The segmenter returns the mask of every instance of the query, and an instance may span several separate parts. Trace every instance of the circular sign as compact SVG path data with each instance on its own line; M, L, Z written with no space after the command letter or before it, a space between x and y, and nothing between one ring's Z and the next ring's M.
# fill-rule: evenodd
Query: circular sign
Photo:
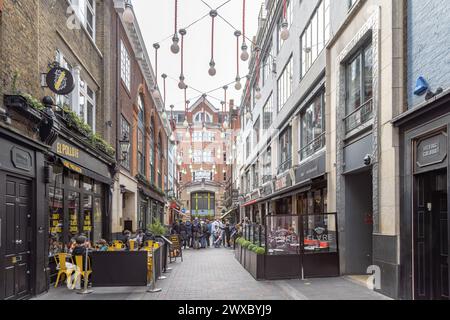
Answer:
M58 67L53 67L47 74L46 79L47 85L51 91L59 95L66 95L72 92L75 86L73 76L70 71L64 68Z
M186 209L184 208L180 211L182 211L182 213L186 213Z

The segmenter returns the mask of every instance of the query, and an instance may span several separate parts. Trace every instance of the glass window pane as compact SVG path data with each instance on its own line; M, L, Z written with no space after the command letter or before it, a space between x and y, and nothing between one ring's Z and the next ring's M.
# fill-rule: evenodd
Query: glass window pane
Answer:
M93 236L93 241L96 242L102 239L102 216L103 218L102 202L101 198L95 198L94 203L93 215L94 215Z
M347 114L349 114L359 107L361 104L361 72L360 68L361 62L361 57L358 55L349 65L347 71L348 100L347 105Z
M92 240L93 237L92 232L92 217L93 203L93 199L91 195L86 195L86 193L83 197L83 233L87 236Z
M333 214L326 214L324 215L318 215L302 216L303 221L304 237L304 246L305 254L311 253L322 252L337 252L336 234L336 216Z
M68 183L70 187L79 188L80 186L80 175L78 173L70 172L68 174Z
M299 241L298 217L296 216L267 216L266 224L267 244L268 251L267 251L269 255L276 255L299 254L299 250L300 246Z
M69 239L75 238L79 233L80 232L79 228L80 208L80 194L76 192L69 192L67 197L68 203L69 225Z
M64 219L64 193L63 189L59 188L49 187L48 191L49 199L48 197L49 209L49 256L51 257L57 254L64 251L64 241L63 237Z

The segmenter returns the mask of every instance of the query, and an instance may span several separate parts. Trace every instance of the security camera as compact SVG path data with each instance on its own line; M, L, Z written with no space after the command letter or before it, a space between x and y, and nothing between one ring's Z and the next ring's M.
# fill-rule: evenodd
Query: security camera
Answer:
M367 167L368 166L372 163L372 156L368 154L364 157L364 163Z

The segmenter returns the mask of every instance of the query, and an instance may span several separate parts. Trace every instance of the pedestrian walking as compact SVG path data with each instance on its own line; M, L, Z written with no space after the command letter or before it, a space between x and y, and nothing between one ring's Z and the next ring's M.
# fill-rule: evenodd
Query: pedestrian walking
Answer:
M207 224L202 219L201 223L200 238L201 249L202 248L207 248L207 244L208 230Z
M193 242L192 247L195 249L199 249L200 245L200 235L201 227L198 218L195 218L195 219L192 225Z
M182 245L184 249L186 249L187 241L187 228L184 222L180 221L180 228L179 226L180 231L180 235L181 245Z
M212 228L212 224L211 221L208 220L206 221L207 225L207 239L206 237L207 242L207 246L210 247L211 245Z
M213 243L215 248L220 248L222 239L222 231L217 223L213 232Z
M229 249L231 246L230 244L231 232L229 220L228 219L225 221L224 232L224 236L225 240L224 245L226 244Z
M192 224L190 220L187 220L185 224L186 228L186 242L187 248L191 248L192 246Z

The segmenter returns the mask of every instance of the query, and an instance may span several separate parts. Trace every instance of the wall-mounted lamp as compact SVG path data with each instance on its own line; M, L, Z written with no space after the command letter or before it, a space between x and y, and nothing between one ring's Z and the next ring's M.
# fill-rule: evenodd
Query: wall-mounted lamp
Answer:
M131 147L129 139L127 135L124 135L123 139L119 141L122 157L121 161L125 161L127 158L129 153L130 145Z

